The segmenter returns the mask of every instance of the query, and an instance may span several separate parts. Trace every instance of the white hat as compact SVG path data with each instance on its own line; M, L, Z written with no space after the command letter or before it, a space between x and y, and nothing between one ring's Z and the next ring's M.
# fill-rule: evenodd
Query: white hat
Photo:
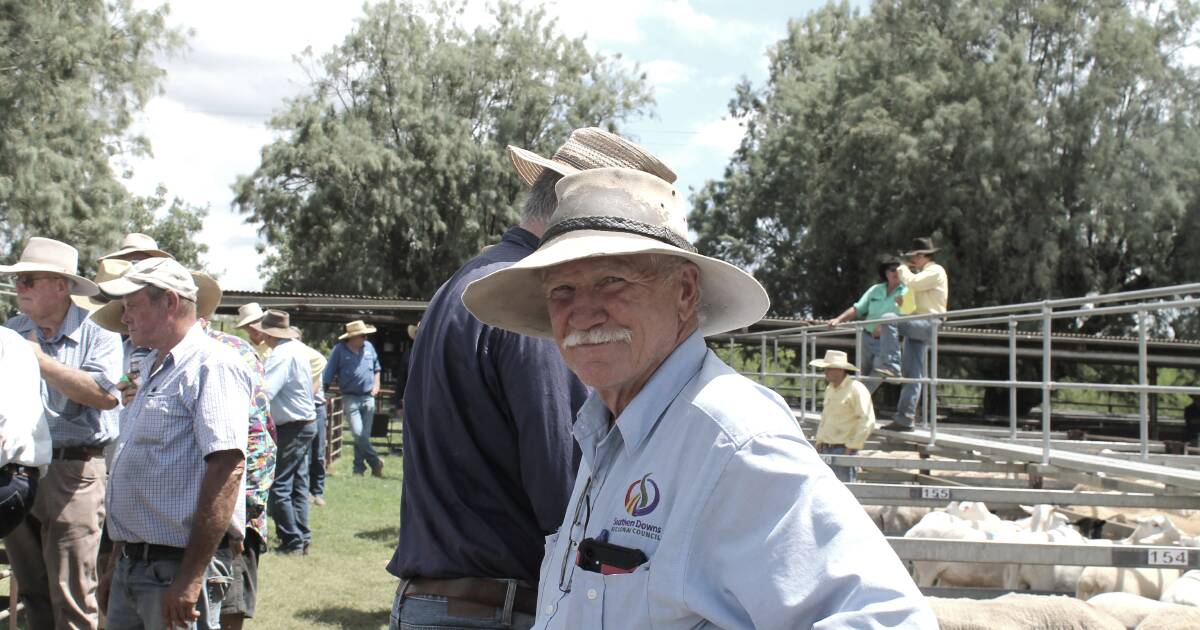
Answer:
M838 368L846 370L856 371L859 369L849 362L847 354L843 351L833 350L827 350L824 359L815 359L809 362L810 366L824 369L827 368Z
M198 272L190 272L193 280L197 286L197 317L203 319L211 319L219 304L223 293L218 283L208 275ZM124 309L124 304L122 300L116 299L99 308L91 316L92 320L105 329L122 334L128 334L128 329L122 320ZM107 262L127 262L116 260L108 260Z
M149 286L153 286L166 290L171 290L183 298L195 302L197 299L198 287L190 272L173 258L148 258L134 263L120 277L103 283L99 288L105 293L114 297L122 297L139 291Z
M99 260L97 271L93 281L98 284L118 277L130 267L132 263L128 261L117 259ZM109 303L109 299L100 294L92 296L72 296L72 300L77 306L93 312Z
M152 257L159 257L174 258L170 254L159 249L155 240L151 237L145 234L135 232L126 235L121 244L121 248L117 251L102 256L99 260L103 260L112 258L116 258L133 253L142 253Z
M640 171L618 168L602 168L565 176L557 185L558 206L536 252L516 263L469 284L461 298L468 309L484 323L530 336L549 337L553 335L541 282L541 270L572 261L597 257L643 254L662 254L683 258L699 266L701 297L699 313L701 333L710 335L748 326L762 319L770 304L765 290L749 273L722 261L699 254L688 241L684 204L680 194L662 178Z
M366 335L375 333L377 329L373 326L366 324L361 320L357 320L345 324L345 333L338 337L339 340L344 340L354 336Z
M575 129L566 141L549 160L528 150L509 145L507 151L519 177L531 187L546 168L565 176L584 170L611 167L628 168L648 172L661 178L670 184L676 180L676 174L658 158L641 147L619 136L595 127Z
M242 328L263 318L266 314L257 302L251 302L238 307L238 314L239 320L234 328Z
M84 296L96 295L99 290L95 283L78 275L78 251L73 247L63 242L41 237L31 237L16 264L0 267L0 273L10 273L14 274L39 271L57 274L67 278L71 284L70 294Z

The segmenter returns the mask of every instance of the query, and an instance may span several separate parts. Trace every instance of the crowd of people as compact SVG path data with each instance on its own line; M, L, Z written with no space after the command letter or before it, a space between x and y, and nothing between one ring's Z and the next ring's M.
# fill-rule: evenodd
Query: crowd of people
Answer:
M391 615L392 628L862 627L936 627L936 621L899 559L844 485L853 475L826 467L779 395L739 375L706 347L704 337L753 325L768 311L769 297L753 276L692 247L674 172L660 159L624 138L597 128L576 129L551 158L509 146L517 176L530 188L519 223L456 272L433 296L414 343L405 393L401 534L387 570L399 580ZM328 358L306 346L285 312L246 305L237 318L252 343L208 327L221 289L206 275L189 271L143 235L130 235L122 249L102 259L95 282L77 275L77 251L65 243L34 237L6 273L15 275L19 310L0 335L4 372L30 385L4 401L0 519L33 628L93 628L102 609L110 628L237 627L254 613L258 559L267 548L266 518L275 520L275 552L304 555L312 543L308 504L322 505L324 385L338 384L354 439L354 473L382 475L383 463L369 442L381 367L366 322L351 322ZM892 318L910 293L918 315L946 311L946 276L926 238L901 263L880 265L883 282L840 317ZM845 353L832 352L813 364L827 371L826 413L814 440L823 453L853 454L874 426L870 395ZM874 373L919 378L928 319L879 324L869 366ZM919 385L908 383L894 425L910 427ZM102 535L112 539L111 553L101 555Z

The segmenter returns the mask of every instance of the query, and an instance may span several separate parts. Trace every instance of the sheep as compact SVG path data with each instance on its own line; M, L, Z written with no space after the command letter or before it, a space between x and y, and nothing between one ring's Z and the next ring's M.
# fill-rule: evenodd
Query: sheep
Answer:
M1178 544L1185 535L1178 529L1170 518L1160 514L1149 517L1139 517L1135 520L1138 524L1133 533L1121 541L1124 544L1157 545L1171 545Z
M1172 605L1163 608L1150 615L1138 626L1138 630L1177 630L1187 628L1200 628L1200 610L1187 606Z
M1173 583L1163 594L1159 601L1167 603L1196 607L1200 607L1200 570L1190 570Z
M1087 567L1081 572L1076 588L1076 597L1082 600L1088 600L1099 593L1118 592L1126 592L1157 600L1180 576L1180 570L1149 568Z
M953 599L932 597L926 598L934 612L942 630L1124 630L1125 626L1115 619L1081 601L1061 596L1042 596L1012 594L991 600Z
M863 506L865 510L879 529L886 535L895 535L902 534L910 529L926 515L933 511L934 508L910 506Z
M1126 628L1131 630L1138 627L1144 619L1168 604L1129 593L1119 592L1101 593L1086 601L1089 605L1120 621Z
M913 578L920 587L942 586L963 586L996 587L1002 586L1004 565L925 561L913 561ZM904 538L925 538L955 540L987 541L989 537L985 532L972 526L971 523L946 512L930 512L905 534Z
M1004 587L1008 589L1023 589L1044 591L1075 592L1077 584L1084 567L1068 565L1046 565L1019 564L1004 566ZM1031 532L1022 532L1010 538L1008 542L1070 544L1083 544L1087 542L1075 529L1067 525L1049 531Z

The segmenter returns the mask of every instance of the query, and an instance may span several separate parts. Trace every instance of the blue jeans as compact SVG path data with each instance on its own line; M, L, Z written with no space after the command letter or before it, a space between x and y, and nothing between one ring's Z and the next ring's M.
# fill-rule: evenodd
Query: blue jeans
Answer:
M310 448L316 432L315 421L291 422L277 425L278 438L275 477L269 492L268 507L270 518L274 520L279 541L279 549L286 552L299 551L312 539L308 524L308 465Z
M162 616L162 599L164 593L174 581L180 565L180 559L158 559L150 561L120 557L114 568L107 610L107 629L114 630L166 629ZM200 615L199 621L187 624L188 630L205 629L215 630L220 628L220 613L222 601L232 581L232 558L228 549L218 549L205 573L204 582L196 608Z
M876 358L880 354L881 339L875 337L864 329L862 336L862 353L857 364L860 369L859 379L867 388L872 395L882 383L881 379L873 376Z
M857 482L857 467L851 466L830 465L829 467L838 479L844 483L852 483ZM847 447L844 445L823 445L818 451L820 454L839 455L843 455L847 454Z
M343 407L354 441L354 457L352 469L354 473L359 474L364 473L368 467L375 468L381 460L370 442L375 410L375 398L369 394L365 395L343 394Z
M911 320L893 324L882 325L880 353L876 360L875 367L886 367L899 372L904 378L923 378L925 374L925 352L931 337L934 324L932 320ZM902 387L894 422L908 426L912 425L916 408L922 389L922 383L905 383ZM882 318L895 318L895 314L885 314ZM903 353L901 353L901 345L899 337L903 337Z
M505 620L505 610L497 608L492 617L472 617L452 615L449 613L447 599L440 596L410 593L403 596L398 594L394 600L390 618L389 630L421 630L441 628L452 629L475 628L501 630L526 630L532 627L535 620L533 616L508 609L510 620Z
M325 402L318 402L316 406L316 435L312 443L309 465L309 493L314 496L322 496L326 473L324 460L326 451L327 414Z

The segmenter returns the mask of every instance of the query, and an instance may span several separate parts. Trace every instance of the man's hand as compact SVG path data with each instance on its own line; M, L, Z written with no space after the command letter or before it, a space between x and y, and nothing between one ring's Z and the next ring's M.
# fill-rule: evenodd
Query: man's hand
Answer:
M829 321L827 325L829 328L833 328L837 326L841 323L841 321L840 316L839 318L835 318Z
M872 336L877 339L880 338L881 334L881 328L880 326L876 326L875 330L871 332Z
M814 444L814 448L819 451L824 447L824 443L820 442L817 442Z
M203 586L204 574L202 574L191 580L184 580L178 575L164 593L162 602L163 620L168 628L172 628L178 625L186 626L191 622L196 621L200 617L197 607L200 591Z
M847 448L845 452L846 455L855 455L858 451L858 449Z
M116 386L121 393L122 405L128 406L136 395L138 390L137 384L131 379L127 378L123 378Z

